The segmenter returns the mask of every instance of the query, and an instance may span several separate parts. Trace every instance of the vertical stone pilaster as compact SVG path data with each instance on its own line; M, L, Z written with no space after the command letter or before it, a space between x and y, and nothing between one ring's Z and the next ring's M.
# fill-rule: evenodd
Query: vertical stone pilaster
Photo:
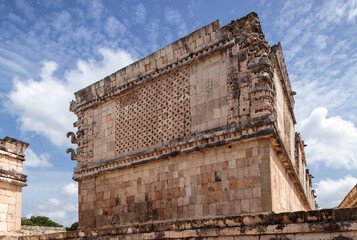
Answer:
M26 181L26 175L22 174L23 161L25 161L24 151L28 147L28 143L23 142L6 136L4 139L0 139L0 235L5 235L10 232L19 231L21 228L21 205L22 187L27 186Z

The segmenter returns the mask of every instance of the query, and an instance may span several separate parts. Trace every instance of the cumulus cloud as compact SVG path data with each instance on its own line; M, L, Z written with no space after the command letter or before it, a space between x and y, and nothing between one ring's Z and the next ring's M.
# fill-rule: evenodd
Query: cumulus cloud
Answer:
M60 202L58 199L54 198L50 198L48 201L50 205L52 205L56 207L59 206Z
M357 182L357 178L355 178L351 176L346 176L343 178L341 178L337 180L327 179L322 180L316 184L316 191L317 201L320 207L322 208L337 207L348 193L354 186Z
M42 204L38 204L37 207L36 205L37 211L36 215L40 216L44 216L48 217L52 220L59 223L64 225L65 226L70 226L73 222L77 221L70 215L74 215L71 213L77 213L78 209L77 204L73 204L57 198L51 198Z
M55 145L62 146L69 144L69 141L65 138L65 133L73 130L72 124L75 120L74 114L69 112L69 103L73 98L73 93L78 90L100 79L133 62L131 55L123 50L120 49L114 50L102 48L98 50L101 57L100 60L89 59L88 61L79 60L75 69L69 70L65 72L63 79L54 78L54 73L57 68L57 63L44 61L39 81L32 79L22 80L18 78L14 80L14 85L12 90L8 95L4 105L7 110L17 117L20 127L23 132L33 132L46 137Z
M50 160L50 155L46 153L41 154L38 156L31 148L27 148L25 153L26 155L26 160L24 163L24 167L37 168L35 167L42 168L48 168L53 166L51 162L50 164L49 158Z
M306 119L302 121L300 126L301 128L302 135L309 147L305 148L310 164L317 166L320 164L324 164L328 167L334 168L357 169L357 154L356 150L357 142L357 129L352 122L344 120L339 116L327 117L328 111L326 108L321 107L313 110L310 116Z
M68 221L68 216L66 212L67 211L61 210L57 210L59 211L39 211L39 216L45 216L54 221L58 223L61 223L65 225L66 226L70 226L71 222Z
M78 194L78 185L74 183L68 183L70 184L66 184L62 189L62 193L67 196L69 196L76 197Z
M28 79L24 81L15 78L13 90L9 94L7 104L4 105L10 112L17 116L22 132L31 131L49 138L52 143L58 146L63 145L67 142L64 136L67 130L71 129L71 126L75 119L73 115L69 113L68 108L69 103L72 97L72 93L65 84L52 76L53 71L56 69L57 65L53 62L45 62L43 67L40 81L36 81L33 79Z

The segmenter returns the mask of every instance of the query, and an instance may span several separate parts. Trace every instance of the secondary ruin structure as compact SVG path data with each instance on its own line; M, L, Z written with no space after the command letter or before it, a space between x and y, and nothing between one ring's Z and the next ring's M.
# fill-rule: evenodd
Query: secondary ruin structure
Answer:
M250 213L298 211L315 209L314 193L311 189L311 175L307 173L303 142L294 129L295 122L294 110L294 93L291 88L280 43L272 47L266 41L256 14L252 13L221 28L218 20L97 82L75 93L75 99L70 108L79 118L73 125L78 128L78 133L67 133L74 143L78 144L77 150L71 149L67 150L78 163L73 177L79 184L79 225L80 229L117 226L162 221L224 217Z
M18 231L21 229L21 213L22 191L22 187L27 186L26 181L26 176L22 172L23 161L25 161L24 154L25 149L27 148L29 144L6 136L4 139L0 139L0 238L8 233Z
M338 208L357 208L357 183L350 191L342 201L339 205Z

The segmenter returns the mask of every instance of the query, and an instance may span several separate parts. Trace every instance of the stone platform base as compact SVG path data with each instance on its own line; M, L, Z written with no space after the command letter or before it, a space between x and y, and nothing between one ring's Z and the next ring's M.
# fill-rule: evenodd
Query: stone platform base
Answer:
M19 231L10 232L4 233L0 233L0 240L17 240L19 237L24 236L42 235L43 236L50 234L56 234L66 232L66 229L63 227L55 227L37 226L21 226L21 230Z
M357 208L347 208L345 209L332 209L302 212L280 213L281 214L268 213L253 215L240 216L216 218L198 219L157 222L113 228L101 229L85 229L72 232L34 236L28 236L18 237L22 240L73 239L201 239L248 240L278 240L323 239L344 240L357 239Z

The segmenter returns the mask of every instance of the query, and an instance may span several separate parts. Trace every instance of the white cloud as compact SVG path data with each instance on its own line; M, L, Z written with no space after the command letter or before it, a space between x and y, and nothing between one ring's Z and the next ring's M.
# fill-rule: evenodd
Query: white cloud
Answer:
M68 212L76 213L77 215L78 211L78 204L73 204L67 203L63 205L63 209Z
M62 11L62 12L58 14L57 13L54 21L52 24L57 31L60 30L67 32L70 28L71 30L72 24L71 25L72 21L71 16L67 11Z
M76 221L76 219L72 217L78 213L78 209L77 204L68 202L68 201L55 198L51 198L46 201L46 202L42 204L38 204L36 207L37 210L36 215L39 216L45 216L56 222L64 225L65 226L69 226Z
M4 105L6 109L17 117L21 130L25 132L33 132L46 137L55 145L60 146L68 145L69 143L65 136L66 132L73 130L72 124L75 120L74 114L69 112L69 103L73 98L73 93L78 90L108 75L133 62L131 55L121 49L113 50L102 48L98 50L101 57L99 61L92 59L85 61L79 60L75 69L66 71L64 75L64 79L58 79L52 75L57 68L56 62L44 62L41 73L40 80L29 79L25 80L15 79L13 89L8 95Z
M65 226L69 226L74 222L68 221L68 216L66 212L67 211L62 210L58 210L56 211L40 211L38 212L38 216L43 216L47 217L53 221L64 225Z
M105 10L104 6L102 2L103 1L97 0L88 1L84 0L77 1L87 8L86 11L87 16L94 19L100 19L100 18Z
M181 16L178 11L170 8L166 8L165 15L165 19L170 23L180 23L182 21Z
M285 28L291 28L289 27L294 24L291 24L296 21L300 16L305 14L309 12L313 6L313 2L306 0L302 1L298 1L289 0L285 1L284 0L284 5L281 9L279 14L275 21L276 23L280 29Z
M191 17L194 16L194 12L198 10L199 10L199 9L201 6L201 2L197 1L191 1L187 4L189 5L187 6L189 14Z
M110 16L107 20L105 24L104 29L108 36L112 38L116 38L119 33L121 35L125 33L126 29L125 25L123 24L114 17L112 16Z
M134 15L135 17L134 22L138 23L142 23L144 22L146 18L146 14L147 12L145 6L141 3L137 4L134 8Z
M309 117L301 122L300 130L305 141L309 146L305 148L310 164L317 166L322 163L328 167L334 168L357 169L357 154L356 150L357 142L357 129L352 122L344 120L340 116L327 117L328 109L320 107L313 110Z
M150 21L148 21L145 27L146 35L150 43L150 50L153 51L153 52L158 50L159 49L159 45L157 44L157 40L159 36L159 30L164 30L159 28L159 21L156 19L150 19Z
M28 218L32 218L30 217L35 215L33 213L29 213L24 217Z
M44 168L48 168L53 166L51 162L49 161L50 157L49 154L45 153L39 155L35 154L31 148L27 148L25 153L26 155L26 160L24 163L24 167L37 168L35 167Z
M339 23L343 20L345 20L349 23L354 23L355 19L357 15L357 3L355 0L341 1L336 0L332 0L332 1L323 2L325 3L321 6L321 10L318 15L321 21L322 19L326 21L324 25L327 26L331 23Z
M78 187L77 183L68 183L70 184L66 184L62 189L62 193L67 196L77 197L78 193Z
M56 198L50 198L48 201L50 205L51 205L56 207L60 205L60 201Z
M178 27L178 34L179 36L183 36L187 34L188 33L187 29L186 24L178 11L170 8L166 8L165 11L165 20L170 23L172 24L176 24Z
M8 59L6 59L0 56L0 63L1 67L4 67L12 70L13 71L14 71L25 74L27 73L27 70L22 66L16 62Z
M64 145L68 142L64 136L68 130L72 129L71 126L75 119L74 115L69 113L68 109L69 103L72 98L72 93L65 84L52 76L53 71L57 68L55 62L45 62L42 69L41 80L37 81L30 79L23 81L15 79L14 84L14 89L9 93L7 102L4 107L19 118L18 119L22 132L31 131L49 138L52 143L58 146Z
M325 35L317 35L315 38L315 43L316 47L320 49L320 50L324 49L327 45L327 43L326 43L328 39L329 38Z
M65 75L66 82L68 82L70 89L73 89L71 93L73 95L74 91L76 91L93 83L109 75L123 67L128 65L134 61L130 54L122 49L118 49L114 51L110 49L105 48L101 48L98 50L102 58L99 62L93 59L90 59L86 61L81 60L77 62L77 66L76 69L66 72Z
M3 57L0 58L1 62L0 61L0 65L6 65L6 68L11 67L12 64L16 64L16 66L17 66L19 71L24 73L28 74L28 71L25 69L33 69L33 63L27 59L23 56L17 53L5 48L0 45L0 53ZM11 64L6 64L6 62L11 62ZM5 61L4 60L4 59L7 60L7 61Z
M328 179L322 180L316 184L316 190L317 202L321 208L337 207L348 193L355 185L357 182L357 178L356 178L349 176L344 176L346 177L336 180Z

